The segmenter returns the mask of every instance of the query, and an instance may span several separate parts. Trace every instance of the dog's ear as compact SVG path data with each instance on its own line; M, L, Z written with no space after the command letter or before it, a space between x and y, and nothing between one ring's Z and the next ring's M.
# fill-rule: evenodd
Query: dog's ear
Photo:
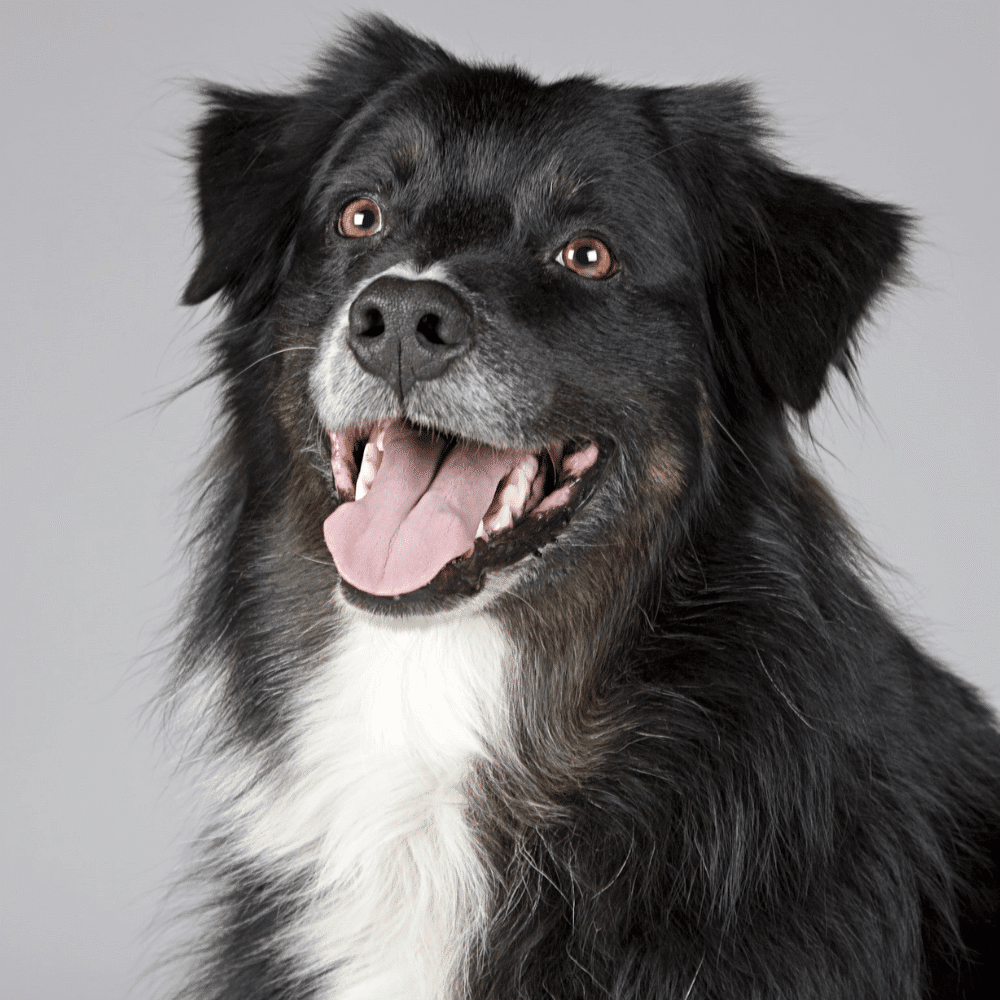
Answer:
M660 92L660 110L677 152L673 158L694 217L694 238L701 251L707 297L717 335L726 342L729 365L751 366L764 393L804 413L816 404L832 365L850 375L853 347L859 327L879 294L902 275L912 220L895 206L869 201L831 184L790 171L765 148L769 129L745 84L724 84Z
M295 240L315 168L341 128L377 90L404 75L451 60L441 48L404 30L389 19L378 15L356 18L338 43L325 54L317 71L299 93L284 95L265 94L212 85L202 88L208 111L195 129L193 145L201 236L200 258L182 297L185 304L196 304L221 291L232 303L253 309L266 301L287 273L295 248Z
M307 150L292 140L299 97L261 94L214 86L204 88L209 110L196 129L194 148L196 161L201 248L199 261L183 295L184 304L195 304L222 290L233 300L254 300L268 293L286 266L309 174Z

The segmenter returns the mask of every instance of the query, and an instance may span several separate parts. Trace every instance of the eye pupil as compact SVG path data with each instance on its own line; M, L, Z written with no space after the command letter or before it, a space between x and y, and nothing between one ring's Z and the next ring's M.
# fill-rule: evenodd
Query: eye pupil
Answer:
M577 247L570 247L567 252L567 258L582 266L590 266L596 264L599 259L599 252L595 247L588 245Z
M355 213L352 220L355 227L362 229L370 228L374 223L375 219L374 214L370 209L366 209Z

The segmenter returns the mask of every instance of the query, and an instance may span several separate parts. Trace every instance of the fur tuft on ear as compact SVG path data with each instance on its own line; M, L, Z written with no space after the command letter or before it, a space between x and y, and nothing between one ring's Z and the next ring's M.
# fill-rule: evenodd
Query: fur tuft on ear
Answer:
M716 332L726 344L730 365L751 367L764 394L806 414L818 400L832 365L849 374L852 349L859 327L882 292L904 274L907 244L914 220L896 206L870 201L829 183L791 172L764 147L769 129L747 86L738 83L661 91L660 108L676 152L670 154L686 190L698 228L694 237L700 247L706 292Z
M221 291L237 308L258 311L285 278L295 249L296 233L305 208L313 171L343 123L351 118L377 89L406 74L451 60L440 47L411 33L378 14L355 18L339 42L323 56L318 71L300 92L286 95L264 94L210 84L202 88L208 111L195 129L193 145L201 232L201 255L181 301L194 305Z
M454 65L454 58L434 41L409 31L384 14L369 12L350 18L346 30L342 32L339 41L321 60L321 75L342 76L345 62L349 63L361 73L368 84L386 81L434 66Z

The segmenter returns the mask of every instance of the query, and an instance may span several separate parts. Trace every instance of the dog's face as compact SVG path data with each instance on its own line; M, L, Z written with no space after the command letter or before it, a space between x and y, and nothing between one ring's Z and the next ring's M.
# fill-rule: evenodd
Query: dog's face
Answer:
M302 552L337 564L344 600L375 615L436 613L565 587L568 576L585 581L596 605L643 582L687 530L687 513L713 492L731 442L740 453L773 432L788 405L804 412L814 404L831 364L844 360L856 323L900 256L904 221L890 210L786 171L760 148L758 116L741 87L729 86L666 91L612 88L583 78L542 86L517 71L467 66L383 21L362 25L300 95L271 97L218 90L198 136L203 256L186 295L190 303L222 290L233 319L217 340L235 419L246 419L261 475L280 479L281 508Z
M669 427L655 425L666 412L691 413L694 405L670 405L670 397L692 389L681 373L699 348L682 320L693 274L685 268L676 211L653 165L656 143L620 116L601 88L581 80L546 90L510 72L464 71L430 72L403 88L389 86L378 93L334 144L322 175L319 214L329 233L306 284L329 296L310 376L311 404L332 443L335 494L347 498L327 523L326 539L352 601L398 611L427 607L430 596L467 597L509 586L545 553L574 519L593 520L605 477L621 478L625 463L649 460L647 450L628 448L628 441L668 441ZM652 381L650 367L666 375Z

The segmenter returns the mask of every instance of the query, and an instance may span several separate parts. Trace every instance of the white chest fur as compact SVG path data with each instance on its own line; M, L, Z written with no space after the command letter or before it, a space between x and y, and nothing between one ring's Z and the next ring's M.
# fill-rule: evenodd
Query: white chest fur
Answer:
M340 1000L445 1000L462 974L463 957L482 926L490 894L487 873L466 821L464 785L473 761L504 740L506 712L505 682L506 644L491 619L476 615L441 625L405 628L354 622L303 697L290 764L256 791L246 790L239 808L243 847L263 865L286 870L307 868L316 873L309 910L292 932L293 948L329 985L323 995Z

